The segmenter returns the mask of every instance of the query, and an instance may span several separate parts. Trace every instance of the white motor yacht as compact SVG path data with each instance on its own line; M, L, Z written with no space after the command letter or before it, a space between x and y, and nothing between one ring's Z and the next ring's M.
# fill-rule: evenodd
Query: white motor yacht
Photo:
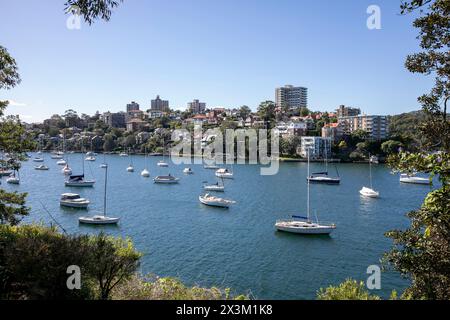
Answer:
M231 205L236 203L235 201L221 198L213 196L207 193L204 195L200 195L199 197L199 201L203 204L210 206L225 208L229 208Z
M233 172L232 172L226 168L220 168L222 169L218 169L215 173L216 176L221 178L228 179L234 179Z
M87 208L90 202L90 201L86 199L81 197L79 194L73 193L63 193L61 196L60 201L60 205L62 206L76 208Z
M418 177L414 175L416 174L408 174L404 173L400 175L400 182L404 183L419 184L428 185L432 184L431 180L428 178Z
M154 183L165 184L175 184L179 182L179 178L177 178L169 174L170 175L164 176L158 176L153 179L154 181Z
M44 170L42 171L46 170L49 170L49 167L43 164L39 165L34 167L35 170Z

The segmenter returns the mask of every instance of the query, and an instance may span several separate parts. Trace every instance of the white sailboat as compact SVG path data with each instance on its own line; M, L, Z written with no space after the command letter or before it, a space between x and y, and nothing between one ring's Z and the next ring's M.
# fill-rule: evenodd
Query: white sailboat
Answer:
M375 198L379 197L379 192L374 190L372 184L372 158L369 154L369 173L370 187L367 187L363 186L361 190L359 192L362 196L366 197Z
M6 179L6 182L10 184L20 184L20 180L19 171L17 171L17 175L17 177L15 173L16 171L13 171L11 175Z
M72 171L68 164L67 163L61 171L64 175L71 175L72 173Z
M163 150L162 154L163 158L162 160L158 161L157 165L160 167L168 167L169 165L165 160L165 142L163 137Z
M126 172L134 172L133 159L133 158L130 152L129 151L130 157L130 163L126 170L128 171Z
M147 151L145 148L145 167L141 172L141 176L144 177L150 177L150 172L148 170L148 158Z
M105 168L107 167L106 160L106 156L104 151L103 154L103 162L100 166L100 168Z
M193 170L189 167L188 167L184 169L183 172L183 173L188 174L193 174Z
M221 178L221 183L217 182L214 184L210 184L212 185L205 184L208 182L204 182L203 189L207 191L225 192L225 188L223 178Z
M103 225L108 224L117 224L121 218L117 217L110 217L106 216L107 193L107 176L108 166L106 166L105 171L105 175L104 196L104 201L103 214L101 215L96 215L89 217L80 217L79 220L80 223L89 224Z
M278 220L275 224L275 228L279 231L289 232L292 233L309 235L313 234L318 235L330 234L336 228L336 224L320 224L318 221L316 222L311 221L310 214L310 182L308 179L307 188L307 217L301 216L293 215L291 219ZM309 170L310 166L309 159L309 148L308 150L308 171L307 175L309 178Z
M89 180L85 179L84 161L82 161L82 167L83 173L80 175L70 175L68 179L65 182L65 186L68 187L91 187L95 184L95 180Z

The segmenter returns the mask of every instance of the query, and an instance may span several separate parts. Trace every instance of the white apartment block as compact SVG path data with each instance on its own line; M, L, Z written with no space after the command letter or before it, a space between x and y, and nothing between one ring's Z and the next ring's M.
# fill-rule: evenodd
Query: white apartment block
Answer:
M291 109L301 108L303 107L307 107L307 103L308 101L307 97L308 93L307 94L308 89L304 87L295 87L291 85L285 85L287 86L276 88L275 91L275 102L277 107L281 107L285 106Z
M386 139L388 134L388 121L387 116L371 115L359 115L357 116L339 117L338 120L339 125L342 129L344 134L350 134L357 130L363 130L367 132L370 139L379 140Z
M314 159L331 158L331 138L324 138L317 136L307 136L305 137L301 137L301 141L300 154L303 158L308 158L308 149L309 153L310 159Z

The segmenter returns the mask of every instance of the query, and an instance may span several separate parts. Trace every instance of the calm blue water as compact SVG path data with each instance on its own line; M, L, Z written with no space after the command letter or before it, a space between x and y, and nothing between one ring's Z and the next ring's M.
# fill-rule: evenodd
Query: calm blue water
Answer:
M191 285L230 287L237 293L251 293L257 298L280 299L312 299L319 288L338 283L349 277L365 281L367 266L378 263L381 256L390 246L390 240L384 237L384 231L396 228L405 228L408 224L405 213L419 207L430 188L426 186L399 184L398 176L389 174L389 169L381 165L373 165L374 187L381 192L381 198L364 200L357 193L363 184L368 184L368 166L363 164L338 164L342 180L339 186L311 185L312 212L317 211L320 219L335 222L338 229L329 237L308 237L276 232L273 227L276 220L294 214L306 214L306 163L281 163L278 175L260 177L258 165L234 165L235 180L225 180L226 190L223 196L237 201L236 206L228 210L206 207L198 202L198 196L202 191L202 181L215 182L214 170L204 170L201 165L191 165L194 175L183 175L183 166L157 167L158 157L150 157L148 161L151 176L170 173L182 179L178 185L157 185L149 178L140 177L140 172L144 167L144 156L133 156L135 173L125 172L131 159L112 155L106 157L109 164L108 191L108 215L122 217L118 227L79 226L77 218L87 212L60 208L59 201L60 193L74 191L91 200L90 214L103 209L104 169L98 168L104 157L99 155L96 162L86 162L86 176L98 180L94 188L66 188L60 166L46 154L46 164L51 167L49 171L34 171L35 162L25 162L21 171L21 183L18 187L1 182L3 188L29 193L28 202L33 211L25 222L35 221L50 224L52 220L42 207L41 202L69 233L94 233L104 230L109 234L131 237L138 249L145 254L142 260L141 272L167 276L174 276ZM382 290L373 293L387 296L392 289L402 289L407 283L396 274L382 273ZM81 171L81 154L71 154L68 159L75 175ZM311 164L311 171L319 169L320 164Z

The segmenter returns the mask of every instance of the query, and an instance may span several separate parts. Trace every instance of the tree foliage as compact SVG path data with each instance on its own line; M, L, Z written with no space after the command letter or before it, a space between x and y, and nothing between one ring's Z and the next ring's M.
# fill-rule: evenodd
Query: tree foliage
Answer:
M325 289L321 288L317 294L317 300L380 300L379 296L371 295L365 287L363 282L357 282L356 280L348 279L337 286L331 286Z
M106 21L110 20L113 9L119 5L124 0L68 0L65 4L65 11L69 13L79 13L88 24L90 25L98 19L102 19Z
M59 233L55 228L49 228L37 225L10 226L6 225L0 225L0 299L109 299L111 290L119 283L126 280L134 274L139 264L140 254L135 250L130 241L109 237L102 234L96 236L82 235L67 235ZM66 285L68 277L67 268L72 265L79 266L81 273L81 290L69 290Z
M394 230L387 232L386 236L393 240L393 247L384 257L385 262L403 275L411 280L411 285L404 293L402 297L416 299L450 299L450 192L448 184L450 173L450 158L449 154L450 142L449 120L447 119L446 104L448 98L450 86L450 52L449 48L450 34L450 0L423 1L416 0L403 3L402 9L409 12L427 4L427 11L414 21L414 26L419 28L419 37L423 51L407 57L406 67L412 72L435 75L435 85L429 94L424 95L418 99L422 104L423 111L427 117L420 129L425 141L420 152L403 152L391 155L388 162L396 171L409 173L422 172L430 175L430 179L434 177L439 181L440 187L430 192L426 197L420 209L407 213L412 224L405 230Z

